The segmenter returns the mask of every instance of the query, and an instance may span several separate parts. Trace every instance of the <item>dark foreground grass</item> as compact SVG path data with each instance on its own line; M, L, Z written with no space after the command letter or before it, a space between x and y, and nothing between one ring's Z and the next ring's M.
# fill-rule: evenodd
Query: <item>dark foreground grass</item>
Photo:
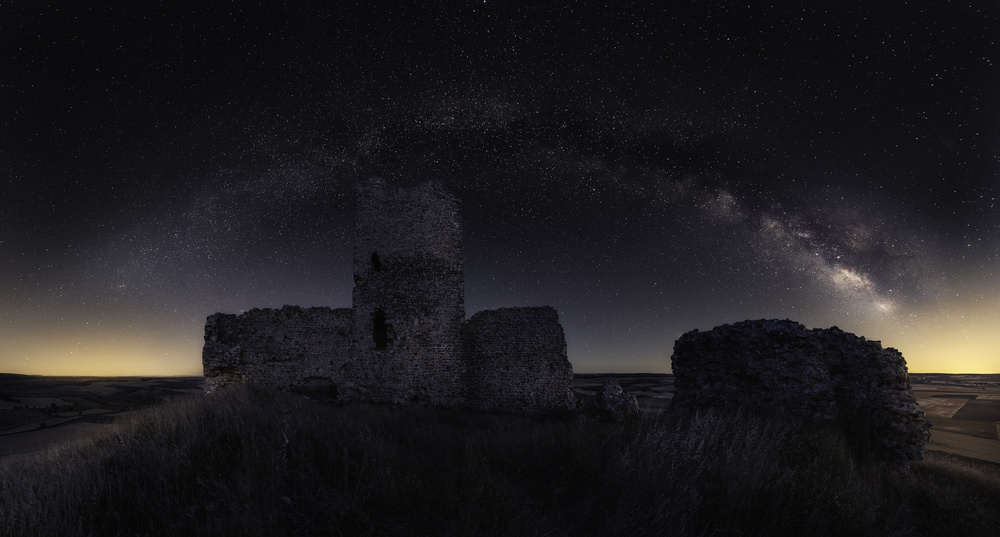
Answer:
M907 535L997 535L1000 530L1000 467L931 453L905 477L857 461L843 439L738 415L701 414L685 419L661 416L626 426L468 413L428 408L322 405L294 395L237 387L210 396L185 398L138 413L114 427L112 434L28 460L0 462L0 534L13 536L272 535L635 535L747 536L751 535L868 536Z

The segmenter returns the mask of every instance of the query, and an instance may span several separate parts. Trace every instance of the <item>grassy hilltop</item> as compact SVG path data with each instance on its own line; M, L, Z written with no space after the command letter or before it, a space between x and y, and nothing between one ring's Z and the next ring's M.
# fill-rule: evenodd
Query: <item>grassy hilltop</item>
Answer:
M863 462L843 438L813 431L803 431L748 416L699 415L687 421L652 413L636 424L620 425L470 413L430 408L327 405L289 394L239 386L208 396L192 395L124 416L107 434L35 456L0 459L0 536L69 535L567 535L872 535L996 535L1000 524L1000 466L936 453L913 465L905 478Z

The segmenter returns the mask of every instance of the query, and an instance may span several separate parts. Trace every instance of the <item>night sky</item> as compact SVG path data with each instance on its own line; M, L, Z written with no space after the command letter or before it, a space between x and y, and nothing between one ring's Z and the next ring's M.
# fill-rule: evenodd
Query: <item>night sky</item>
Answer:
M652 2L653 8L621 1L602 9L491 1L485 2L406 2L406 8L342 7L340 2L136 2L0 2L0 347L0 371L57 375L200 375L203 325L208 314L286 305L350 307L352 283L353 183L375 175L407 185L438 178L463 202L467 313L504 306L550 305L558 309L576 372L668 372L673 343L681 333L750 318L791 318L811 328L836 326L901 350L912 372L1000 373L1000 11L995 2L848 1L752 2Z

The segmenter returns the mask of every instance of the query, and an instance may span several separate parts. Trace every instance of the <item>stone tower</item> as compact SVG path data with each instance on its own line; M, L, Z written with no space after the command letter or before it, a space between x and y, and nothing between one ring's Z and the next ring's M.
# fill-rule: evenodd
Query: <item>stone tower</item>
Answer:
M572 365L568 362L566 339L555 308L525 307L482 311L465 321L462 239L458 198L434 181L406 188L372 178L356 185L356 222L354 242L353 308L299 307L252 309L240 314L215 313L207 318L202 358L208 392L236 383L253 383L345 402L417 403L510 412L561 412L575 408Z
M354 371L354 376L370 377L363 384L384 392L368 394L372 399L396 402L418 401L446 405L456 404L464 398L465 362L463 358L462 326L465 320L462 239L458 199L434 181L407 188L398 187L376 178L358 184L353 266L354 270L353 308L354 314L353 344L357 363L371 364L363 371Z

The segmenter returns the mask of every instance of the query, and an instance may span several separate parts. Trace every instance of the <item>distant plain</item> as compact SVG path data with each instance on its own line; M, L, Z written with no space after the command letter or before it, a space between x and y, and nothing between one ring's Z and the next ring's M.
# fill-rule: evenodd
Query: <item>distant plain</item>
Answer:
M42 451L66 442L100 433L119 417L133 411L183 396L203 394L205 380L201 377L55 377L0 374L0 458ZM926 416L933 424L932 437L926 449L1000 464L1000 375L910 374L912 390ZM644 412L660 412L669 408L674 389L674 376L666 374L583 374L575 375L573 388L579 398L591 398L607 379L616 378L624 389L634 394Z

